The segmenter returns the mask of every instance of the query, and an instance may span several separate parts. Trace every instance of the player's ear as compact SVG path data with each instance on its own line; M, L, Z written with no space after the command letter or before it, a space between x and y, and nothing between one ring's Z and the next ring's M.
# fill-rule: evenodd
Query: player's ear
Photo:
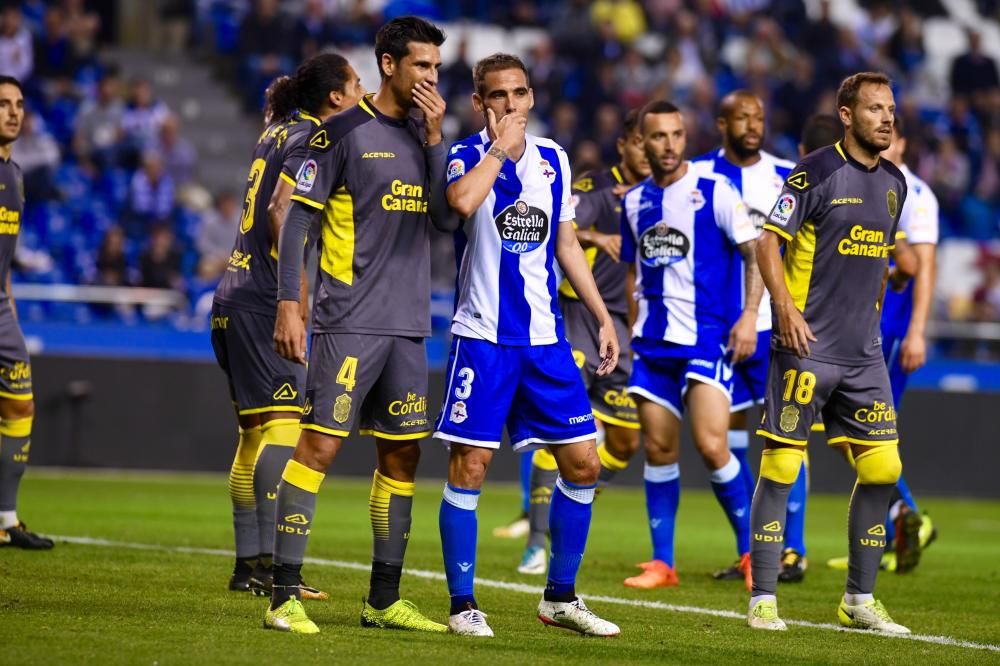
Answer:
M616 141L616 150L620 158L624 156L625 144L625 137L619 137Z
M534 105L534 102L533 89L529 87L528 91L529 101L529 110L533 109Z
M850 108L846 106L841 106L838 110L838 114L841 121L845 128L851 124L852 120L852 112Z
M724 117L721 116L716 119L716 126L719 132L724 135L725 133L725 129L727 125L726 121Z
M481 96L477 92L472 94L472 99L473 109L478 113L484 113L484 102Z
M385 53L381 57L380 68L381 72L384 78L388 78L393 75L396 64L391 54Z

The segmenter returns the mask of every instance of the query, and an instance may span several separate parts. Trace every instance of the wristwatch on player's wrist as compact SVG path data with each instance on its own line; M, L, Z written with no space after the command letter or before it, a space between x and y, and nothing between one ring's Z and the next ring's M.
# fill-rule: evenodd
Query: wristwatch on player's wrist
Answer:
M500 163L502 165L507 161L508 157L506 152L500 148L494 145L487 151L487 155L491 156L497 159Z

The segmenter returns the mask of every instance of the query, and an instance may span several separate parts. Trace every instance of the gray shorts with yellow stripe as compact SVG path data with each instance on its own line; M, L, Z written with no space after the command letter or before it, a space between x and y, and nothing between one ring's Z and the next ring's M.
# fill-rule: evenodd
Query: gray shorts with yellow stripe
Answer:
M631 335L624 317L617 314L611 314L621 348L618 365L612 373L606 376L597 376L596 371L600 363L599 350L599 327L597 321L584 304L576 299L560 296L560 308L564 319L567 339L573 350L574 359L581 372L595 418L606 424L639 430L639 424L636 404L627 391L632 363L629 342Z
M812 426L822 420L829 444L887 445L898 443L896 418L888 372L883 362L862 366L846 366L798 357L793 354L771 351L763 417L757 434L777 442L805 446Z
M211 340L217 361L227 376L231 399L239 414L244 415L271 412L301 412L303 401L302 390L305 378L305 367L284 359L274 350L272 340L276 317L216 304L213 307Z
M342 333L320 333L313 336L310 352L305 404L301 422L302 428L340 437L347 437L357 424L360 433L392 440L422 439L432 432L427 413L428 374L424 338Z
M15 317L8 305L0 310L0 399L15 400L29 400L33 399L31 370L29 357L22 333Z

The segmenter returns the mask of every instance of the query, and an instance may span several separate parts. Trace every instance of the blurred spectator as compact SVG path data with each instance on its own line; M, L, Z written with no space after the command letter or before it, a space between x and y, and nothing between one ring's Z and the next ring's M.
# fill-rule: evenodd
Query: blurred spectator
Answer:
M923 44L922 26L918 15L907 7L902 7L898 13L898 26L889 43L889 54L901 71L908 76L913 73L916 68L923 63L925 56L925 50Z
M61 152L58 144L51 134L47 132L42 118L36 112L27 112L24 118L21 136L13 147L12 159L20 166L23 173L25 198L30 202L45 201L58 198L59 194L54 177L61 160Z
M163 221L170 215L174 207L175 187L172 178L164 172L162 159L155 152L148 152L143 156L142 168L135 172L132 178L130 188L130 211L135 221L140 224Z
M161 23L158 33L158 40L160 47L172 53L179 53L188 45L190 38L192 19L196 11L196 0L161 0L160 9L160 17Z
M546 136L554 141L570 154L573 155L578 136L578 111L576 105L568 102L558 102L552 110L550 123Z
M73 151L78 160L86 164L92 164L98 168L104 168L117 164L119 160L120 146L123 134L122 123L124 112L124 104L120 97L120 82L116 72L112 70L106 72L98 83L96 99L84 105L78 116L73 141Z
M831 19L830 0L822 0L819 4L819 15L815 21L808 21L801 33L799 47L806 52L821 54L827 54L833 52L837 38L838 28Z
M59 7L49 7L44 13L44 27L42 33L37 38L34 45L35 72L40 76L49 78L61 75L72 75L77 64L72 44L68 36L68 28L63 10Z
M213 207L204 213L195 243L199 255L198 272L199 278L208 281L218 280L225 270L232 251L234 240L239 226L241 211L236 195L230 191L224 191L217 195Z
M16 3L7 3L0 11L0 74L12 76L26 83L31 75L34 65L32 36L28 28L24 24L22 11Z
M334 24L336 44L353 45L369 45L374 41L374 37L382 19L377 13L369 12L367 0L340 0L341 6L337 12Z
M254 0L253 8L244 18L239 28L238 53L240 60L241 74L249 84L244 86L246 94L244 101L247 111L254 111L260 108L263 92L272 79L292 69L293 63L289 55L295 51L292 44L292 31L287 21L278 13L278 0Z
M154 151L159 155L163 162L165 172L173 181L176 187L180 188L193 180L197 163L197 154L192 144L180 135L180 126L176 114L168 113L160 126L158 139Z
M449 64L442 67L439 74L438 90L444 99L449 103L457 97L465 97L473 92L473 71L468 61L467 42L464 37L458 44L456 58ZM531 71L532 85L535 86L535 72Z
M939 141L936 150L923 156L919 164L919 174L931 187L938 197L942 214L954 219L962 196L969 186L970 176L970 165L968 157L959 150L955 142L949 135Z
M597 32L594 27L591 17L589 0L565 0L554 12L551 23L551 34L557 53L586 62L596 60L598 55L595 51L597 40Z
M131 81L128 101L121 116L121 126L128 155L129 166L133 166L137 156L148 149L155 147L160 128L170 113L168 107L162 102L156 99L151 85L146 79L136 78Z
M294 29L294 42L298 47L297 55L301 60L305 60L319 53L324 46L334 42L334 26L333 21L326 17L322 0L306 0L300 15L296 21Z
M622 105L628 108L639 107L645 100L649 90L654 87L655 73L638 50L629 47L615 67L615 84L618 94L618 98Z
M147 246L141 254L139 259L140 273L140 286L150 288L175 289L179 290L183 288L183 278L181 272L182 255L176 244L174 235L171 229L166 224L157 224L150 228Z
M634 0L596 0L591 7L591 15L594 25L599 26L606 24L611 24L616 39L625 45L630 45L640 36L646 32L646 21L642 6Z
M968 51L962 55L956 57L951 66L950 75L950 84L953 95L967 96L975 103L980 94L1000 86L1000 79L995 61L981 51L981 38L979 33L970 29L967 33L968 39Z
M106 231L97 252L96 267L96 284L104 286L128 286L129 282L128 275L128 269L125 251L125 234L120 226L113 226Z
M98 35L101 25L100 17L97 13L88 9L84 0L61 0L61 6L65 14L69 37L73 45L75 57L80 60L86 60L94 57L96 50Z
M978 266L982 272L982 283L975 291L973 297L973 320L983 322L1000 322L1000 254L988 246L984 246L981 250Z

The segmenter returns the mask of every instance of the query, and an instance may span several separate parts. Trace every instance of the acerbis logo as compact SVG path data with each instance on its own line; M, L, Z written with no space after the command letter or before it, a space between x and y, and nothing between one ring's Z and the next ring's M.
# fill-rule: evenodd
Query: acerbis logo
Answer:
M301 513L297 513L285 517L284 521L291 523L299 525L304 525L309 523L308 519Z
M886 532L885 528L883 524L879 524L874 526L867 531L868 534L876 536L885 536Z
M782 527L780 521L776 520L771 522L764 525L762 529L766 531L775 532L781 531Z
M286 382L272 395L273 399L278 400L293 400L297 398L298 394L291 385L292 384Z

